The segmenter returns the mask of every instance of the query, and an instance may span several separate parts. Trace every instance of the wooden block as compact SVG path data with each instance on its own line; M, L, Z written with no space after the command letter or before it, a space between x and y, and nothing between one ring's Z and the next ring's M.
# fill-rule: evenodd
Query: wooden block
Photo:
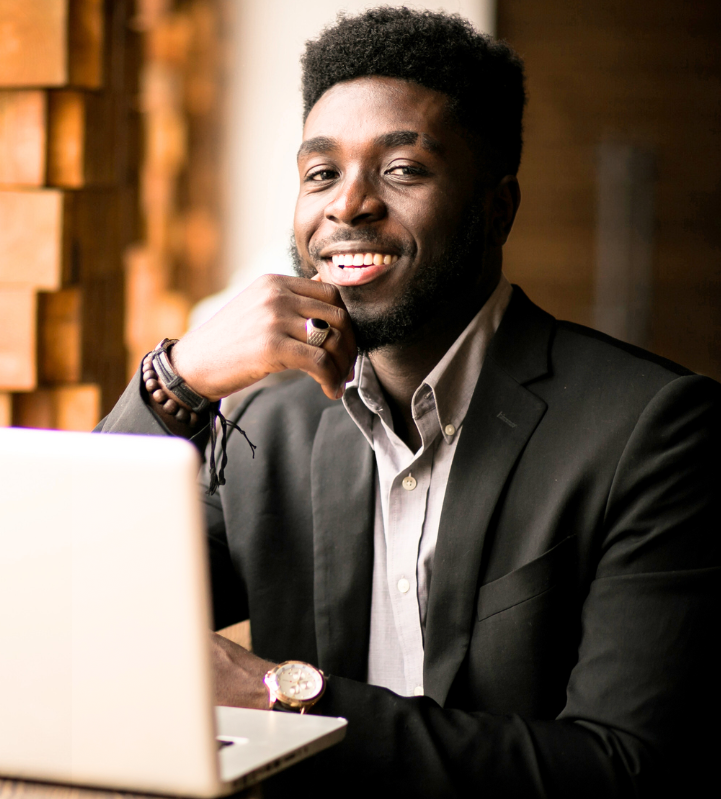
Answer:
M43 389L30 393L14 394L13 399L13 418L15 426L49 429L85 431L91 431L100 420L100 390L97 385L87 384L86 385L66 386L48 389Z
M0 0L0 87L43 87L73 85L88 88L99 88L102 83L103 10L102 0Z
M45 183L46 160L46 97L43 91L0 91L0 184L12 184L32 186L41 186Z
M82 309L80 288L71 288L52 293L39 293L38 298L38 375L40 383L79 383L82 379Z
M103 51L104 27L103 0L69 0L68 61L68 83L74 86L90 88L100 88L103 82Z
M12 423L12 397L10 393L4 392L0 392L0 427L9 427Z
M0 290L0 391L31 391L36 385L36 293L31 289L11 289L3 287Z
M68 0L36 0L30 3L25 0L0 0L0 86L29 86L62 85L67 81L67 48Z
M37 289L54 290L60 288L63 281L63 267L68 264L65 231L65 200L62 192L55 190L37 190L33 191L0 191L0 284L33 287Z
M115 134L113 97L106 93L96 94L71 90L51 91L48 96L48 183L53 186L75 188L110 184L117 181L117 151Z

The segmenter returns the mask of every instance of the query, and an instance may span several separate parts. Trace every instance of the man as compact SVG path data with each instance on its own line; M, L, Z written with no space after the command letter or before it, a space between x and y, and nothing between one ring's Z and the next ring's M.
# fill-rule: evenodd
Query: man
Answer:
M398 792L417 797L483 793L529 796L648 796L672 780L685 781L704 764L702 717L717 710L711 628L718 605L718 384L577 325L555 321L502 276L502 251L521 199L518 183L524 91L522 63L507 46L482 36L457 17L398 9L378 9L340 21L308 46L304 59L305 128L298 158L300 189L294 224L298 278L261 278L209 322L174 345L163 381L163 358L154 355L104 423L102 430L207 437L207 414L176 410L203 397L215 401L282 369L302 369L322 386L304 379L251 395L234 417L258 450L234 433L227 440L226 484L206 500L217 628L251 617L255 655L219 638L214 639L219 703L269 708L265 673L289 658L325 671L325 694L312 693L309 711L348 718L347 741L281 778L321 796ZM223 454L217 448L210 474L223 470ZM162 478L159 474L159 520L162 524Z

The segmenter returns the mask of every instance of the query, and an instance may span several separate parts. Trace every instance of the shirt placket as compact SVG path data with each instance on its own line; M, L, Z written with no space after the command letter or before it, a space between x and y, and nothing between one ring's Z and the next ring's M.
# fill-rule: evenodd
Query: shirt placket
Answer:
M407 694L423 693L422 669L422 658L413 657L413 653L423 653L423 641L418 600L417 569L418 552L424 524L431 469L424 452L406 468L400 471L394 478L390 488L388 506L388 518L386 534L387 556L387 580L397 634L404 657L404 669Z

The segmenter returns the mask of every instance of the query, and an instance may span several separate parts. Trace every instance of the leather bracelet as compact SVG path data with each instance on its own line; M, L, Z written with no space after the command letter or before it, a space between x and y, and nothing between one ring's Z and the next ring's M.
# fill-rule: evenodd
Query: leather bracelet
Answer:
M167 355L168 351L177 340L164 339L157 348L146 355L143 361L142 374L146 390L155 402L160 405L165 413L175 417L177 421L194 427L198 420L198 413L210 406L210 401L191 390L179 375L174 371ZM197 401L192 406L179 397L180 393L177 389L180 384L185 389L184 394L190 392ZM164 379L159 378L156 368L157 359L161 354L167 366L163 363ZM175 390L168 387L167 383L174 384Z
M190 410L196 413L200 413L207 409L210 404L210 400L200 395L188 386L184 379L176 373L172 365L168 354L173 345L177 343L177 339L166 339L162 340L151 354L153 368L166 390L172 393L179 400L179 404L184 405Z

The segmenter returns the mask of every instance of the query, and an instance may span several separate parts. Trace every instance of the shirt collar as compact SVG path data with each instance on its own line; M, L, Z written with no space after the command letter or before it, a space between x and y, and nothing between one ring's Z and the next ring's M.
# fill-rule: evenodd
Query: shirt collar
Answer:
M414 418L418 418L432 408L436 414L441 433L447 443L451 443L463 423L480 373L488 346L499 325L510 300L512 288L503 273L497 287L480 310L417 389L412 400ZM361 354L356 364L354 380L347 384L343 400L346 409L369 443L373 447L372 423L373 415L377 415L391 428L392 424L388 407L369 358Z

